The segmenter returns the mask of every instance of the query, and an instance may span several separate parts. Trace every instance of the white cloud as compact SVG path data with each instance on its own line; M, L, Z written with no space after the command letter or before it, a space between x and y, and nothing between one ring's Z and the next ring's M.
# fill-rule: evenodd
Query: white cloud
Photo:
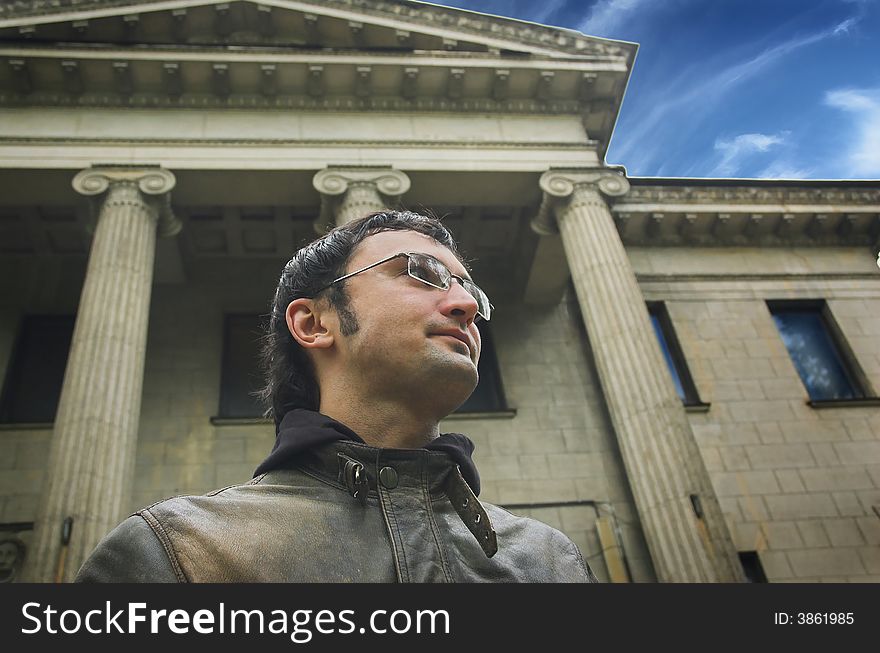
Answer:
M874 110L878 108L878 104L871 96L871 91L862 91L850 89L840 89L827 92L825 98L825 103L830 106L856 112L862 112Z
M835 35L842 33L849 33L850 29L859 21L854 16L842 22L835 27L833 33Z
M717 139L714 145L714 149L721 154L721 158L710 175L733 175L738 172L743 164L753 155L757 153L767 152L770 148L784 143L788 132L783 132L777 135L769 135L757 133L745 133L730 139Z
M549 0L544 3L542 7L537 8L534 14L530 19L533 22L541 24L545 24L548 19L559 9L565 4L566 0Z
M848 113L852 118L851 133L842 146L841 157L853 176L880 176L880 88L875 89L838 89L827 92L824 99L825 104Z
M798 167L783 159L773 162L758 174L758 178L771 179L806 179L815 177L815 169L811 168Z
M585 34L599 36L608 36L622 23L626 22L636 10L640 10L642 6L652 4L647 0L598 0L593 6L589 17L579 25L578 30Z
M638 124L622 135L625 139L613 149L616 160L627 161L629 166L639 170L638 174L651 174L650 169L655 161L667 153L668 145L659 139L671 128L679 131L682 127L678 116L687 115L689 124L693 125L704 114L713 110L714 103L733 89L757 75L784 57L807 46L838 35L858 22L859 17L852 17L822 31L790 39L747 59L733 63L719 70L708 69L702 74L690 67L677 78L656 86L652 97L642 99L652 107L644 112Z

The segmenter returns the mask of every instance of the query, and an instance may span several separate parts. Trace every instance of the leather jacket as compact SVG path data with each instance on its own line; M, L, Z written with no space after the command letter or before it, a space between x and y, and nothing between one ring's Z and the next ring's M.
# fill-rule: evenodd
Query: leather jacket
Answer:
M201 496L183 496L161 501L135 513L105 537L80 569L76 582L597 582L574 542L558 531L532 519L520 517L477 499L449 453L420 449L384 449L344 440L319 445L299 454L290 466L260 474L249 483L229 487Z

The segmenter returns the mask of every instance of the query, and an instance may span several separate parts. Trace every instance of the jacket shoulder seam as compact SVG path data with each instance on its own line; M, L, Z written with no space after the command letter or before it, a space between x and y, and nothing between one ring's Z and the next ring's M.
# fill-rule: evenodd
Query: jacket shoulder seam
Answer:
M158 520L152 513L148 507L134 514L143 519L151 529L159 541L162 546L179 582L189 582L179 564L177 557L170 539L164 528Z
M568 537L570 544L574 549L576 560L586 575L588 582L594 583L598 583L598 580L591 568L587 563L579 547Z
M211 497L216 496L226 491L234 488L243 487L256 484L262 477L261 475L258 479L253 479L246 483L234 484L220 488L216 489L206 493L205 496Z

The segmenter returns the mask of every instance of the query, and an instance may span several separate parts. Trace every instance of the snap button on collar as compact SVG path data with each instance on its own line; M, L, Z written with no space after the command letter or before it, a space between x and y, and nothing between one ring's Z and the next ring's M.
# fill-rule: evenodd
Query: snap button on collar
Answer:
M379 481L386 489L393 489L397 487L399 481L397 472L393 467L385 466L379 472Z

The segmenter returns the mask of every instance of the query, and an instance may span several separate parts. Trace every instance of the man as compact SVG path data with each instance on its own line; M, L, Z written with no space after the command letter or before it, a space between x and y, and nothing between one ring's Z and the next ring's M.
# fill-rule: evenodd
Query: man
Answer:
M596 582L575 544L557 530L477 500L479 477L471 456L474 444L462 434L439 434L438 422L465 401L477 384L480 335L475 321L490 318L492 307L484 292L473 283L449 233L439 221L409 212L384 211L337 228L297 252L284 269L275 295L264 351L267 384L262 394L276 423L276 445L251 482L198 497L180 497L160 502L131 516L105 538L79 571L78 581L261 582L464 582L469 581Z

